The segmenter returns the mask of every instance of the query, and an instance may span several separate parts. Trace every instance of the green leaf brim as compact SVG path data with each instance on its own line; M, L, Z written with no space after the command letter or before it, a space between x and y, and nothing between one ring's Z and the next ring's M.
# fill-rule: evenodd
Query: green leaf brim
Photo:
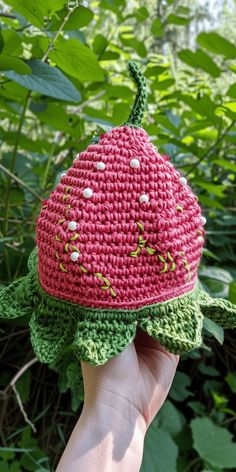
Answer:
M202 342L202 331L204 315L225 328L236 328L236 306L226 300L213 298L203 290L201 285L198 281L193 290L177 298L153 305L148 305L136 310L100 309L82 306L51 297L40 286L37 273L37 257L34 252L29 261L30 273L22 279L12 284L0 293L0 316L4 318L13 318L28 314L32 315L30 321L31 339L34 350L41 362L49 363L54 361L69 345L79 360L83 360L93 365L101 365L124 350L135 338L137 325L173 353L180 354L199 347Z

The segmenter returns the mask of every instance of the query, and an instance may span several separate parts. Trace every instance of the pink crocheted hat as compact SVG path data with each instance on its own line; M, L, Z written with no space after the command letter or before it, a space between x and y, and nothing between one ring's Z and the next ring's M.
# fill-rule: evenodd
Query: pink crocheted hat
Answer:
M140 126L146 100L146 83L135 63L129 62L130 73L138 87L138 93L128 121L123 125L101 135L98 142L92 144L74 160L72 167L68 170L42 207L37 223L36 239L37 247L29 260L29 274L0 293L1 316L12 317L30 314L31 341L36 354L42 362L53 362L70 344L79 359L98 365L121 352L134 339L137 326L162 343L172 353L182 353L200 346L204 314L224 327L236 327L236 306L222 299L213 299L204 291L197 278L197 273L204 241L204 218L197 200L186 180L172 165L168 157L160 154L150 141L148 135Z

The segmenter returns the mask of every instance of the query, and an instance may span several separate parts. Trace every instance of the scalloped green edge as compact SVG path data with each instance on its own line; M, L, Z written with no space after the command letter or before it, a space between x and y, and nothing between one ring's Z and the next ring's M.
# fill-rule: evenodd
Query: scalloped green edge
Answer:
M119 310L90 308L51 297L43 290L38 281L37 266L37 253L35 249L29 259L28 266L30 271L28 275L10 285L0 292L0 317L7 318L12 318L25 315L31 315L30 323L31 341L36 355L42 363L51 363L70 345L78 359L85 361L93 365L101 365L124 350L135 338L137 325L173 353L180 354L191 350L200 346L202 342L202 328L204 315L226 328L236 328L236 306L224 299L212 299L208 293L204 291L198 280L193 290L179 297L163 302L133 310Z

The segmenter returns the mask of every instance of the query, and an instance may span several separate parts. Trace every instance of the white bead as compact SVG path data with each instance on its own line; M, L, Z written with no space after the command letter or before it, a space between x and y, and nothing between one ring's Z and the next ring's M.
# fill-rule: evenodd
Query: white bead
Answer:
M79 257L79 253L77 252L72 252L70 257L71 261L76 262L77 261Z
M199 240L197 241L203 242L204 240L205 239L201 236L200 235L197 239Z
M77 227L77 223L74 221L70 221L68 224L68 229L72 231L75 231Z
M85 188L83 191L83 196L86 198L91 198L91 197L93 194L93 192L91 188Z
M101 162L99 162L96 164L96 168L99 170L105 170L106 166L105 163Z
M184 177L180 177L179 181L181 185L185 186L187 183L187 179Z
M203 215L202 217L201 215L200 220L203 226L204 225L205 225L207 220L206 219Z
M139 197L140 203L148 203L149 199L148 195L144 194L143 194Z
M62 173L60 176L61 179L63 177L66 176L66 173Z
M133 168L137 168L141 165L140 164L139 160L134 158L134 160L133 158L130 162L130 167Z

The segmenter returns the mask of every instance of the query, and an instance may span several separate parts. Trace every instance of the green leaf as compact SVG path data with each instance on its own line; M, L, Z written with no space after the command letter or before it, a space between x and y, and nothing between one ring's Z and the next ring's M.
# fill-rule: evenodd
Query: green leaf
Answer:
M235 282L231 282L229 286L229 299L231 302L232 303L236 304L236 282L234 281Z
M236 48L233 43L232 43L217 33L213 32L204 32L199 34L197 38L197 42L200 46L205 48L214 53L219 55L223 55L228 59L232 59L236 58Z
M20 37L16 32L9 30L1 30L1 34L3 42L3 47L0 54L16 56L21 55L21 54L23 50Z
M178 134L178 130L174 125L169 119L168 116L161 114L155 114L154 116L156 120L157 124L161 124L162 126L168 130L172 131L172 133L177 134Z
M189 377L185 373L177 371L169 394L171 399L172 399L176 401L182 401L189 397L189 396L193 396L192 392L187 389L191 385L191 381Z
M224 208L224 206L219 202L214 199L208 197L204 195L199 195L199 199L200 203L201 203L207 207L214 208L221 210L225 209Z
M177 461L178 449L176 445L170 435L170 434L157 428L155 424L151 424L146 434L144 444L144 450L142 463L141 467L140 472L177 472Z
M66 1L64 0L46 0L47 5L48 15L46 16L51 16L53 14L57 11L62 9L66 4Z
M189 7L182 6L178 6L180 7L177 7L176 12L179 14L188 15L190 12L191 11Z
M30 0L5 0L7 4L13 7L13 9L25 18L31 23L37 27L40 28L44 25L44 16L47 16L48 11L47 6L47 0L34 1Z
M19 74L30 74L31 72L31 68L22 60L16 57L4 55L1 54L0 59L0 71L13 71Z
M185 103L193 110L197 113L204 117L206 117L211 120L214 124L218 124L219 119L215 114L216 105L215 104L207 94L204 94L201 98L195 99L191 96L186 94L179 94L179 99Z
M1 472L9 472L9 467L8 462L1 460L0 461L0 468Z
M179 58L184 62L191 67L196 68L198 68L208 73L213 77L219 77L221 73L220 69L210 56L200 49L198 49L194 52L189 49L184 49L178 53Z
M20 396L22 402L24 402L28 400L29 399L30 389L31 376L29 370L23 374L17 382L16 384L16 388Z
M157 421L157 424L159 428L167 432L173 437L174 437L181 432L185 425L186 421L184 417L181 412L177 409L171 401L167 400L166 400L164 404L161 408L156 417L154 421Z
M111 50L106 50L103 55L102 58L102 60L107 61L115 60L119 59L120 55L119 53Z
M127 119L127 103L123 102L125 103L116 103L116 104L113 109L112 122L116 125L121 126L119 125Z
M65 26L65 30L77 30L85 26L86 26L92 21L94 14L90 9L82 5L79 5L73 12L70 17Z
M143 6L139 8L135 11L135 16L138 22L142 22L146 20L149 16L149 13L146 7Z
M101 34L97 34L94 38L93 43L93 49L96 54L101 58L106 48L109 43L106 37Z
M83 45L79 40L75 39L71 39L67 40L63 39L59 39L56 43L54 50L50 54L50 58L63 70L67 73L74 77L83 82L92 81L90 82L99 81L104 81L104 76L103 71L99 65L97 58L93 51L88 47Z
M205 330L211 334L221 345L223 345L224 339L224 331L222 327L217 324L212 320L206 317L204 317L203 325Z
M151 26L151 31L154 36L158 37L162 37L164 33L163 25L162 24L159 18L156 18L153 22Z
M155 89L158 90L166 90L170 87L175 84L175 80L173 78L169 78L167 79L155 81Z
M224 192L226 188L226 186L224 185L219 185L206 182L208 181L199 180L201 179L198 179L194 180L194 184L195 184L199 187L204 189L208 192L221 198L224 197Z
M182 16L180 16L173 14L169 14L166 19L167 23L171 24L180 25L188 25L191 20L191 18L186 18Z
M219 376L222 374L216 368L210 365L207 365L202 362L198 365L198 370L203 374L207 376L214 377Z
M220 297L227 298L229 293L229 286L233 279L231 274L227 270L212 266L203 267L199 268L199 275L202 280L207 287L213 297Z
M20 75L14 72L5 72L5 75L10 79L25 87L30 90L37 92L44 95L53 97L62 100L77 102L80 101L81 98L79 93L74 86L62 73L62 72L55 67L52 67L38 60L32 60L27 62L31 69L31 74L26 75L22 74Z
M135 50L139 55L141 57L146 57L147 53L147 51L144 42L137 39L136 38L133 34L131 34L127 33L129 34L124 34L120 35L121 42L126 46L131 48Z
M221 468L232 468L236 467L236 443L232 443L232 434L224 428L217 426L208 418L198 418L191 421L190 425L193 437L193 446L203 460L212 465Z
M224 114L234 121L236 121L236 101L232 102L226 102L224 103L220 106L216 108L216 113L220 116L224 115Z
M206 412L206 410L205 405L198 401L189 401L187 404L196 414L201 416L205 414Z
M11 450L11 448L5 448L5 451L4 449L3 451L4 448L0 448L0 458L5 460L7 461L11 460L15 458L15 454L14 451Z
M71 128L69 121L69 117L65 111L63 106L59 103L47 103L42 109L35 107L35 103L31 101L30 107L31 111L37 116L40 122L45 123L56 130L60 130L70 134Z
M124 99L129 98L131 97L131 93L130 88L123 85L116 85L116 86L109 84L105 84L103 88L106 90L110 98L120 98Z
M232 392L236 394L236 372L232 373L234 372L229 372L225 378L226 381L230 388Z
M219 166L224 168L233 172L236 172L236 164L233 163L225 159L220 159L216 158L218 159L214 159L210 162L212 162L218 165Z
M164 65L160 66L151 66L147 67L146 71L145 71L144 75L149 78L155 78L160 75L161 75L166 72L166 71L168 67Z
M232 84L229 88L227 92L227 95L235 99L236 99L236 83Z

